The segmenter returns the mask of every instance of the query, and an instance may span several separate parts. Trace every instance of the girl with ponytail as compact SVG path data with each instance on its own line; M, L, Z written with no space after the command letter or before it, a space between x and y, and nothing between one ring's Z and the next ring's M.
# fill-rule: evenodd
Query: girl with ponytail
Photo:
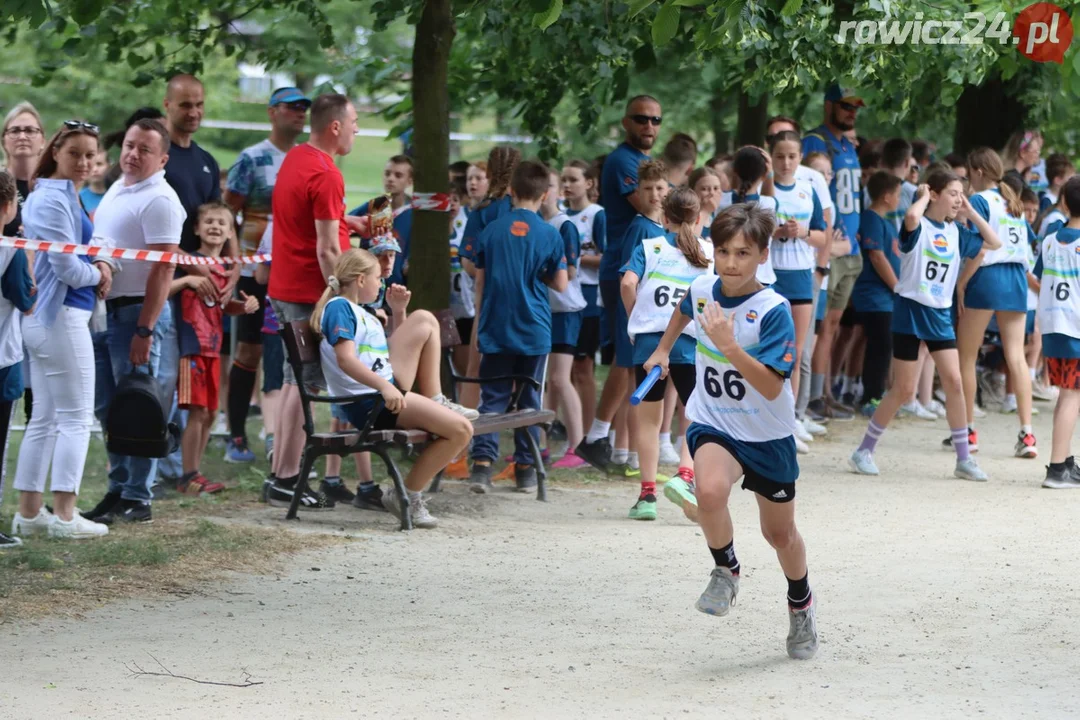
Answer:
M643 365L658 347L660 339L695 278L712 273L713 249L711 242L701 239L700 202L695 192L688 188L679 188L669 194L663 204L663 221L667 232L641 240L630 251L630 259L622 269L621 296L629 317L627 329L633 345L634 387L641 384L647 374ZM666 382L658 381L648 392L641 403L630 410L637 420L629 425L636 428L635 439L640 462L641 486L638 500L630 511L630 519L651 520L656 519L656 478ZM670 354L669 375L683 404L687 403L696 383L694 326L691 322L678 338ZM677 477L692 487L693 473L688 444L684 442Z
M341 256L311 317L311 326L320 337L320 360L330 395L355 398L341 407L349 422L359 429L367 425L374 411L373 430L400 428L425 430L438 437L420 454L404 482L408 496L407 503L393 491L383 496L384 507L402 519L406 506L414 527L435 528L437 521L426 509L422 495L434 476L467 446L472 436L472 421L479 414L450 401L442 394L440 375L441 353L439 323L431 313L422 310L411 313L396 327L389 344L380 320L361 306L373 302L381 289L381 270L377 258L366 250L352 249ZM404 317L410 293L401 285L392 285L386 297L396 317ZM417 383L419 394L409 391Z
M972 209L994 229L1002 244L997 250L982 250L978 256L964 267L957 284L957 300L961 321L957 321L957 344L965 394L967 423L974 438L973 415L976 386L976 364L986 329L992 317L996 317L1006 362L1016 397L1016 408L1020 427L1013 454L1019 458L1036 458L1038 453L1031 425L1032 409L1031 376L1025 353L1025 336L1027 321L1027 293L1030 282L1036 288L1038 283L1030 271L1031 248L1035 243L1035 236L1024 215L1024 207L1016 189L1003 180L1005 170L1002 160L992 148L979 147L968 155L968 177L973 194L970 200Z
M720 211L733 204L754 203L774 216L778 205L772 195L772 182L769 176L771 172L771 158L763 149L753 146L744 146L735 153L731 166L734 183L731 191L724 193L719 204ZM770 285L776 282L776 276L772 265L771 252L765 262L758 266L756 276L759 283Z

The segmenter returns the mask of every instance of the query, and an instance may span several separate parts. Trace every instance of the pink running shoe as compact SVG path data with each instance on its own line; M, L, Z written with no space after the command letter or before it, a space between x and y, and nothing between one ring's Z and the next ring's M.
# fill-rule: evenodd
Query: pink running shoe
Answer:
M573 450L567 450L566 454L560 459L551 465L552 468L569 469L576 469L588 465L586 461L575 454Z

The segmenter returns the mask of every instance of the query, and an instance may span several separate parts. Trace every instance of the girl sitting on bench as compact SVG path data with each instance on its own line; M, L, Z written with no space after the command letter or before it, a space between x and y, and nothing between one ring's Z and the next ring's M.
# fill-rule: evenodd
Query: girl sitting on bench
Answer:
M320 358L329 393L334 396L358 396L357 400L342 406L349 420L358 430L366 427L379 395L386 401L373 421L373 430L420 429L438 436L422 452L404 481L409 497L409 511L414 527L431 528L438 524L424 505L422 491L427 488L435 475L468 446L474 432L470 421L479 414L450 401L441 392L440 369L441 360L440 325L434 316L427 311L405 312L411 293L399 284L389 287L387 301L396 317L395 330L388 345L382 322L361 306L375 301L381 286L379 262L369 251L353 249L341 255L311 318L311 328L321 336ZM401 519L402 507L396 492L385 493L383 501L387 509ZM420 394L409 391L415 382Z

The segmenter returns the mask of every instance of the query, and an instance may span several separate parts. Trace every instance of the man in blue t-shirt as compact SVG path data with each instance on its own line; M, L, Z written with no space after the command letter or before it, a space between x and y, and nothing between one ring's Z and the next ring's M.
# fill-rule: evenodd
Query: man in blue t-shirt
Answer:
M862 270L863 259L857 239L861 212L861 168L855 145L846 135L854 130L857 112L865 104L853 91L833 84L826 91L824 101L825 123L806 134L802 142L803 156L816 151L830 157L833 171L830 192L835 206L833 228L849 240L851 247L848 255L832 259L830 264L827 311L814 351L808 411L814 421L824 418L851 419L852 410L830 400L825 391L825 381L830 372L829 361L840 320L848 304L854 284Z
M568 285L568 274L563 241L558 231L537 214L549 186L549 170L539 162L525 161L518 165L511 180L512 210L486 227L477 240L474 254L476 294L479 301L477 340L481 359L479 375L480 379L513 376L528 376L540 382L543 375L545 358L551 352L551 313L547 287L562 293ZM474 436L471 456L473 460L470 487L473 492L484 493L491 490L492 463L499 455L498 432ZM537 485L537 476L528 436L523 428L515 432L514 475L518 491L529 491ZM515 383L509 380L490 380L482 383L480 413L506 413L512 398ZM540 393L530 385L521 392L518 409L541 409ZM539 441L538 428L532 429L536 448Z
M622 122L626 140L606 157L602 168L600 202L606 217L606 243L599 267L599 290L603 307L601 336L606 346L614 344L617 333L616 325L622 305L619 288L621 267L624 260L624 238L632 220L640 213L649 213L635 193L638 183L638 167L649 158L649 153L656 141L662 120L662 110L659 101L649 95L639 95L628 101ZM611 423L596 419L578 450L589 463L601 469L605 469L612 454L608 434ZM627 377L625 372L612 372L605 383L597 409L597 418L612 418L625 398ZM601 353L605 363L610 365L614 357L613 350L606 349Z

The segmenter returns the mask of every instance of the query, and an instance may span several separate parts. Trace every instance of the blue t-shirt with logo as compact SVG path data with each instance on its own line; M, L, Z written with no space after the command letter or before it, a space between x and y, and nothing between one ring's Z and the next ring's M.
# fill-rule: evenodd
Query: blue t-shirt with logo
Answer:
M812 152L820 152L826 154L831 159L834 176L830 184L830 192L835 205L834 227L839 227L852 244L851 255L859 254L860 250L856 239L860 223L861 207L861 168L854 144L844 137L837 138L823 125L809 132L802 140L802 152L804 156Z
M482 354L545 355L551 352L551 312L545 280L551 279L559 269L567 269L563 238L557 230L531 210L517 208L487 226L477 241L474 264L478 270L484 270L484 283L478 333L478 348Z
M638 187L638 171L641 163L648 159L648 155L624 142L606 157L602 170L600 204L604 208L607 226L607 247L600 264L599 277L600 281L617 281L620 268L627 259L623 244L627 229L637 214L637 210L630 203L628 198Z
M898 253L898 235L892 220L869 209L862 211L858 240L863 256L863 268L853 287L851 301L856 312L892 312L895 294L884 282L871 262L868 254L872 251L882 251L898 279L900 271L900 257Z

